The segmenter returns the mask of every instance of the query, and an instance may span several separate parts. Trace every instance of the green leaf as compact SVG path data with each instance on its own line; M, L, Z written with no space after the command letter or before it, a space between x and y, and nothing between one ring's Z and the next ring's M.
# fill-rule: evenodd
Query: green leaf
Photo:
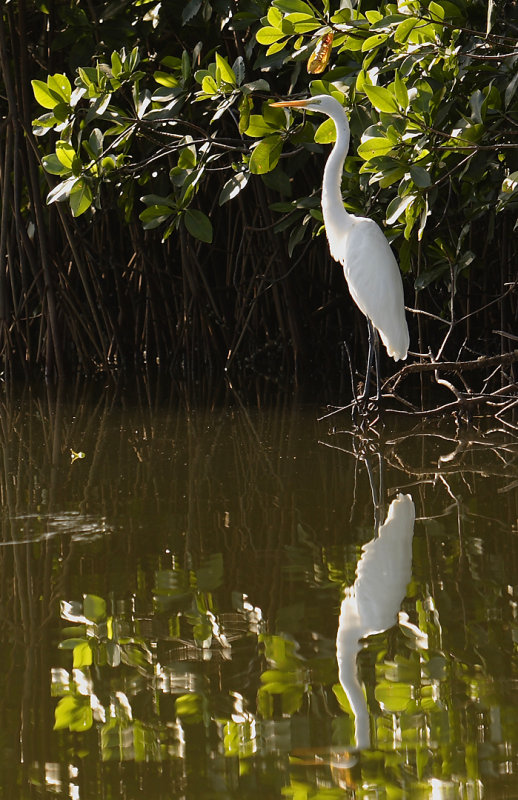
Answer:
M394 87L394 91L397 102L402 109L406 111L408 107L408 93L406 85L404 81L401 77L397 69L395 73Z
M298 13L294 13L287 16L284 21L283 27L284 33L295 33L302 34L311 32L322 28L321 21L316 19L314 15L310 15ZM287 29L287 22L292 26L292 30Z
M280 135L276 134L265 137L253 150L250 160L250 171L254 174L263 174L269 172L274 169L278 162L282 149L282 139Z
M379 33L381 34L376 34L365 39L362 45L361 50L364 52L371 50L385 42L389 38L389 34L383 33Z
M112 73L115 78L118 78L121 74L123 70L122 63L119 53L117 51L113 51L111 55L111 63Z
M363 89L372 105L379 111L387 113L398 111L398 107L396 99L392 93L387 88L379 86L376 86L365 83Z
M70 192L69 199L73 216L78 217L90 208L93 199L91 189L86 179L81 177L75 183Z
M410 17L399 24L394 35L394 38L397 43L404 44L407 40L410 34L413 29L420 21L419 19L414 17Z
M154 229L160 225L170 217L173 213L173 209L167 205L157 204L151 205L139 214L139 218L143 224L143 228L146 230Z
M189 21L197 14L200 9L202 5L202 0L191 0L183 7L182 14L182 25L185 25Z
M412 204L416 196L411 194L403 197L396 196L389 204L386 211L386 221L388 225L392 225L405 211L408 206Z
M410 168L410 174L414 184L420 188L428 188L431 184L431 180L429 172L424 168L417 165L412 165Z
M334 142L336 139L336 128L334 123L332 119L327 119L319 126L315 133L314 141L320 144L326 144Z
M396 166L384 172L382 176L379 180L380 187L385 188L400 180L404 176L406 172L406 168L403 166Z
M267 19L270 24L273 28L280 28L282 23L283 16L281 12L274 6L270 6L267 13Z
M245 76L245 64L244 60L242 56L238 56L235 60L232 66L232 69L235 75L236 82L239 87L242 83Z
M49 90L57 95L64 104L70 104L71 94L71 85L69 80L66 75L57 73L48 77L47 82Z
M153 77L156 82L160 85L173 88L179 86L179 80L174 76L170 73L165 72L158 70L153 73Z
M230 66L226 58L225 58L216 52L215 57L217 69L219 69L221 78L222 81L233 86L237 85L236 84L236 78L235 74L233 70Z
M55 719L54 730L66 729L67 728L73 731L84 731L90 729L93 723L93 716L91 707L89 697L80 697L68 695L60 699L55 711Z
M202 211L190 209L185 210L184 218L185 226L191 235L203 242L212 243L213 233L212 224L207 216Z
M244 133L249 126L250 123L251 111L253 107L253 102L252 98L248 95L243 95L242 99L238 107L240 116L239 119L239 129L240 133Z
M302 0L274 0L273 5L277 8L285 13L295 13L297 12L309 15L314 16L312 8Z
M505 92L504 99L504 103L506 110L511 103L515 93L518 87L518 71L513 77L507 86Z
M386 681L382 681L376 686L375 693L376 700L382 705L382 709L392 713L401 712L408 708L412 702L413 687L409 684L397 683Z
M361 51L364 42L364 38L360 36L349 35L346 38L342 46L340 47L338 52L350 51L351 52L357 51Z
M72 177L58 184L51 190L47 196L47 206L54 202L60 202L68 198L72 189L78 178Z
M50 90L46 83L38 80L32 80L31 83L36 101L43 107L48 109L52 109L61 102L61 96Z
M270 56L275 54L283 50L286 45L287 41L285 38L284 40L276 42L272 44L268 47L266 52L266 56Z
M204 77L202 81L202 89L206 94L211 95L217 94L219 91L216 82L212 76L208 75L209 76Z
M260 138L268 135L275 131L275 126L274 126L264 119L263 115L252 114L250 117L249 124L245 132L246 135L256 138Z
M48 173L58 175L64 175L69 174L70 170L63 165L59 159L56 154L50 154L43 157L42 162L43 167Z
M376 10L366 10L365 15L370 24L372 25L378 22L382 19L383 19L383 15L378 11Z
M177 166L182 169L191 169L195 167L197 163L197 156L196 149L194 145L190 145L183 148L179 156Z
M270 45L276 42L285 37L285 34L280 30L276 28L269 27L265 27L256 32L256 36L257 42L264 45ZM45 107L51 107L50 105Z
M92 650L88 642L82 642L76 646L73 651L73 669L79 669L92 665Z
M218 201L220 206L237 196L246 186L250 177L250 172L239 172L232 176L224 185L219 196L219 200Z
M392 149L393 145L389 140L384 137L372 137L361 143L358 148L358 153L363 160L367 161L373 158L387 154Z
M76 637L74 638L70 638L66 639L59 643L58 648L64 650L74 650L78 646L86 642L86 639L83 637L80 638Z
M83 615L89 620L93 622L98 622L106 617L106 601L101 597L91 594L85 594L83 601Z
M67 141L59 140L56 144L56 155L61 164L67 169L72 170L73 163L76 157L76 153L74 149Z
M428 11L433 20L441 22L444 20L445 12L444 8L433 0L428 4Z

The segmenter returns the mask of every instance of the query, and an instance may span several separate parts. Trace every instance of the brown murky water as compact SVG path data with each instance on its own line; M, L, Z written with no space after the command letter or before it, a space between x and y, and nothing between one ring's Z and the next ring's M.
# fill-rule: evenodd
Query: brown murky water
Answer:
M456 432L454 426L385 427L380 438L350 433L348 418L318 423L319 409L285 402L259 410L246 408L234 395L223 408L193 409L118 397L108 390L82 394L68 390L60 401L52 393L4 395L0 407L2 531L0 546L1 712L0 786L2 797L117 798L427 798L518 798L518 619L518 538L517 523L518 441L500 430Z

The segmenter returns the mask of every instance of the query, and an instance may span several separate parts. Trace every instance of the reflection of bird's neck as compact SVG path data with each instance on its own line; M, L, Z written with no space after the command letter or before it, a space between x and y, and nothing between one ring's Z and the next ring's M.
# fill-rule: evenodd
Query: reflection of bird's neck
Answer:
M339 681L347 696L354 716L356 748L363 749L370 747L370 739L369 716L364 690L358 675L357 655L362 648L361 639L364 633L358 615L355 594L349 590L342 604L336 643L339 674Z
M350 138L349 125L344 111L341 110L331 116L336 126L336 141L325 165L322 187L322 209L324 221L332 255L340 261L340 254L333 252L333 234L342 236L352 224L353 218L345 211L341 191L341 184L344 162L348 151Z

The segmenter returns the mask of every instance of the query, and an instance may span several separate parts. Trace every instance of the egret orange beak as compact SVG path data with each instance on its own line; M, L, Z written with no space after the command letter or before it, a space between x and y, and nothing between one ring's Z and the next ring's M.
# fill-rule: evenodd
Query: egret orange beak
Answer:
M301 99L300 100L284 101L280 101L271 103L269 107L299 107L304 108L310 101L310 99Z

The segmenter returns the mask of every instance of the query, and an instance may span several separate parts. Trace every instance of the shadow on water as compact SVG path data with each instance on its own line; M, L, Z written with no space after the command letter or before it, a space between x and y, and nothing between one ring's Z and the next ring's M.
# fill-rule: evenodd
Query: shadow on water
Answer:
M167 798L516 797L518 726L517 681L518 441L497 430L457 432L443 425L386 431L379 439L328 430L315 409L280 401L258 411L230 395L224 405L199 408L154 402L146 391L129 398L109 389L5 395L0 404L1 443L0 640L2 646L0 784L6 797Z

